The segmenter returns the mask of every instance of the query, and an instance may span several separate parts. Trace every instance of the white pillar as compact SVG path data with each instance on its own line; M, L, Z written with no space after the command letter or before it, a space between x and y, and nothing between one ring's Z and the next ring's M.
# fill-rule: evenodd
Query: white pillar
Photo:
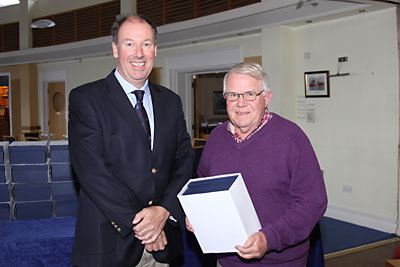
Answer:
M27 49L32 47L32 31L30 27L30 26L32 19L32 14L31 9L34 4L37 1L33 0L20 0L19 9L19 38L20 44L19 46L20 50Z
M269 78L270 87L272 92L272 98L269 107L270 111L278 113L291 120L295 120L296 116L296 84L293 77L297 77L294 72L295 66L293 62L294 33L292 29L282 26L263 28L262 31L262 64Z
M132 13L136 14L137 12L137 7L136 0L120 0L120 6L121 12L119 13L124 14Z

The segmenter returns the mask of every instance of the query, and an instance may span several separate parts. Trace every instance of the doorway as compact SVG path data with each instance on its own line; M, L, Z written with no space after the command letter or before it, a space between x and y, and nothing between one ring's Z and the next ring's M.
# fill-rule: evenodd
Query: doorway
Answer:
M58 139L65 139L67 135L67 122L66 122L68 110L67 109L67 93L66 70L41 70L39 73L39 86L38 90L39 98L39 119L43 137L46 138L56 140L50 134L54 135L56 133ZM63 104L59 103L64 99ZM50 131L50 123L52 128Z
M9 98L10 96L10 73L0 73L0 135L2 139L1 138L2 141L4 136L11 136L12 134L11 120L10 111L10 106L11 102Z
M66 107L65 86L65 82L48 82L48 103L49 119L48 121L49 133L53 140L61 140L65 139L66 135Z
M229 119L226 112L226 103L222 93L223 91L223 79L226 73L227 72L222 72L218 73L213 73L193 74L193 105L194 109L193 113L194 117L193 122L194 122L193 127L194 132L193 135L196 138L200 138L207 139L209 134L214 128Z
M194 113L194 92L193 87L194 75L203 73L220 72L225 72L233 66L241 61L241 54L239 46L235 46L209 50L197 51L196 53L192 53L168 56L166 59L166 63L167 79L166 84L182 98L182 105L184 112L188 131L193 139L195 134L194 131L195 118ZM192 63L196 61L196 65Z

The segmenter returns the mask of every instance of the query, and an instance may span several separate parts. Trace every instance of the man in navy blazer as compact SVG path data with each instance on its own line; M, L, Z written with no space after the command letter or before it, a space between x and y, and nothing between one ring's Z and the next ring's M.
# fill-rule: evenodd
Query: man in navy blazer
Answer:
M104 79L83 85L72 90L69 97L69 144L71 161L80 183L79 203L72 257L73 266L113 267L152 266L169 266L160 262L168 263L183 252L181 221L185 219L176 194L190 177L194 158L189 135L188 135L180 98L167 88L149 82L147 78L153 67L157 49L157 30L149 20L139 15L128 15L117 19L112 28L113 41L112 45L114 57L118 59L117 69L113 71ZM133 90L144 90L143 104L147 114L151 130L150 138L145 132L135 111L137 101Z

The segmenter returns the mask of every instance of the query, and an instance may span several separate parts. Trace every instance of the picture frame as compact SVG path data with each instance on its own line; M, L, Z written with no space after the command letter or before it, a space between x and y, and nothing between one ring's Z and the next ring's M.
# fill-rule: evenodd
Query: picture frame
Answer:
M223 92L221 91L214 91L213 94L213 100L214 114L227 114L226 105L226 101L223 96Z
M329 75L329 71L328 70L325 70L321 71L316 71L306 72L304 73L305 89L305 97L330 97Z

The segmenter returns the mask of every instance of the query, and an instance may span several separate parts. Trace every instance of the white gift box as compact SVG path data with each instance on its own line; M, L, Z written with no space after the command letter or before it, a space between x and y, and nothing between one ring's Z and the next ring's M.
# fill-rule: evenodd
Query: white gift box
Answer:
M215 253L236 252L235 245L243 245L250 235L260 230L261 226L241 174L239 173L228 174L202 178L190 179L178 194L178 198L190 223L194 229L194 233L198 241L203 253Z

